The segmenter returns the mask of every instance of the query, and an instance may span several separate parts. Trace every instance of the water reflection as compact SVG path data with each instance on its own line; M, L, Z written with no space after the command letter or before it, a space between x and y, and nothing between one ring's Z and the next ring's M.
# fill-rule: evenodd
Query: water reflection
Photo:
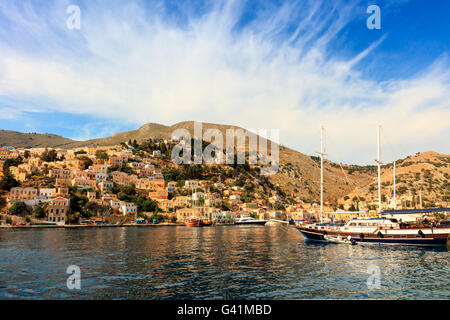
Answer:
M329 299L377 298L392 299L445 299L450 297L449 283L450 275L449 253L446 248L426 248L383 246L355 246L306 242L294 228L254 226L223 226L199 228L173 227L83 229L77 230L26 230L0 231L0 298L109 299ZM72 264L80 266L82 274L82 288L78 291L67 290L65 269ZM371 265L379 266L381 271L381 289L373 290L367 289L367 268Z

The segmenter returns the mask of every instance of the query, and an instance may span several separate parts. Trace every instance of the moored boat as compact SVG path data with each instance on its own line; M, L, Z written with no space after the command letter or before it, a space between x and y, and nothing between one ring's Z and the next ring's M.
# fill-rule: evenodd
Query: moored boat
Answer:
M189 227L203 227L204 225L203 221L201 219L197 219L194 218L187 220L185 223L186 226Z
M446 245L450 235L450 227L437 225L435 226L418 224L405 226L400 224L394 219L375 218L373 219L356 219L349 221L343 226L332 226L321 224L298 225L297 229L307 240L320 241L328 241L333 237L339 237L342 239L350 237L358 243L371 244L395 244L412 245L427 246Z
M339 243L355 245L356 243L356 241L350 236L349 236L346 238L342 238L342 237L338 235L338 236L325 235L324 237L327 242L334 243Z
M236 220L234 224L237 225L263 225L267 222L264 220L258 220L248 216L249 217L241 217L237 219Z
M204 226L212 226L213 224L214 223L210 220L204 220L203 223Z
M425 246L446 245L450 242L450 226L445 222L441 224L436 224L425 221L419 221L408 224L403 223L399 223L397 219L384 217L367 219L354 219L349 221L343 226L323 223L323 158L324 154L323 133L323 126L321 132L321 150L320 154L321 166L321 201L320 206L321 210L320 219L322 223L318 224L298 224L296 227L306 240L335 242L341 239L352 239L358 243L371 244L396 244ZM384 214L392 214L401 213L395 210L382 212L381 177L380 140L380 130L381 126L378 126L378 155L376 160L378 167L378 208L380 216ZM433 212L448 212L450 208L442 208L438 209L421 209L422 211ZM395 191L395 161L394 163L394 189ZM396 203L394 191L394 204ZM402 213L410 213L409 211Z

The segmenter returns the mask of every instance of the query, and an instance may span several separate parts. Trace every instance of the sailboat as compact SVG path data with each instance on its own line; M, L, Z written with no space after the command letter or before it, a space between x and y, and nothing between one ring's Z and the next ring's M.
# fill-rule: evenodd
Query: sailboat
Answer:
M203 227L204 225L204 224L202 220L196 217L195 212L195 201L193 198L193 187L192 189L192 197L193 211L193 215L186 220L185 225L188 227Z
M369 219L354 219L349 221L343 226L332 226L322 223L318 224L297 225L296 229L308 240L335 243L342 243L381 244L432 246L447 245L450 241L450 226L443 224L434 224L424 223L411 225L407 225L400 223L395 219L390 219L383 217L381 197L381 183L380 134L381 126L378 126L378 155L376 160L378 167L378 205L380 217ZM322 126L321 136L321 222L323 222L323 158L324 154L323 143L323 128Z

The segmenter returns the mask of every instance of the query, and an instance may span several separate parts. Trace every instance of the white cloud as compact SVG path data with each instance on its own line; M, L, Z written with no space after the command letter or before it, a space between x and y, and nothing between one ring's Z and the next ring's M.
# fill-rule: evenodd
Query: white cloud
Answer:
M236 28L242 13L242 2L217 2L206 14L200 15L187 11L185 24L168 15L161 3L146 11L135 2L102 8L90 1L82 9L82 27L80 31L65 29L65 6L60 3L48 9L47 16L39 16L32 5L21 11L12 3L0 5L0 12L11 17L15 27L32 36L36 43L14 45L4 39L8 36L0 33L0 92L1 96L42 103L36 109L100 116L140 124L151 122L170 124L186 120L197 120L238 125L249 128L279 128L281 143L310 155L318 149L320 125L325 126L343 162L374 163L376 124L383 124L385 160L433 148L442 153L450 149L448 122L450 118L450 103L448 61L445 57L413 78L380 82L365 78L358 69L366 56L373 54L382 39L366 50L348 58L338 57L328 50L331 41L351 20L353 7L337 3L315 1L296 3L289 2L281 8L261 10L258 17L243 28ZM92 130L84 128L80 137L90 135Z

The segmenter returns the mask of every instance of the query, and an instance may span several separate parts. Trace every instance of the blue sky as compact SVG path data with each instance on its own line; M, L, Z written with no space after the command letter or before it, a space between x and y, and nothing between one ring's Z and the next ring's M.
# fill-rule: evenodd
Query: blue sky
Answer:
M320 126L325 125L331 160L372 165L376 150L376 124L383 125L383 160L387 161L420 151L434 150L447 154L450 147L448 120L450 116L450 73L449 62L450 42L449 1L243 1L45 1L23 1L0 2L0 128L25 132L49 132L76 139L103 137L121 131L135 129L148 121L169 125L186 120L233 124L252 129L280 129L280 143L311 155L317 150ZM368 30L366 8L373 3L381 8L381 30ZM67 29L67 7L73 4L81 8L81 29Z

